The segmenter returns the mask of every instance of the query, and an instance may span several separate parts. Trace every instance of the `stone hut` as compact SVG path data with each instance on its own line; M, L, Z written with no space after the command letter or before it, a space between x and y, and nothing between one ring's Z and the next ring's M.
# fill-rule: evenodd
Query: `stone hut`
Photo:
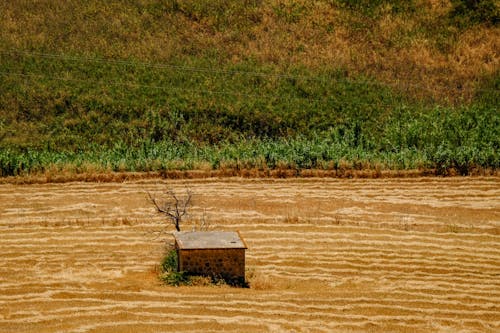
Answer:
M236 283L243 284L245 281L245 250L248 248L238 232L174 232L175 246L178 256L178 271L183 271L193 275L197 275L210 276L216 278L221 278L230 283Z

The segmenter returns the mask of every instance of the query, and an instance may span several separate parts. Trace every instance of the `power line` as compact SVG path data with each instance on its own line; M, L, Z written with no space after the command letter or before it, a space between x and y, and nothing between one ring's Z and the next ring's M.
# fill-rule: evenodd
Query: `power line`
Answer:
M93 62L100 63L106 63L114 65L138 66L161 69L171 69L181 71L204 73L209 73L229 75L239 74L253 76L270 77L294 79L302 79L320 81L325 81L325 78L303 75L281 74L270 74L261 72L233 70L219 70L203 67L196 67L181 65L166 64L142 62L135 62L123 60L119 60L98 58L86 57L66 56L58 54L43 53L37 52L32 52L13 50L3 51L1 53L8 54L13 53L52 59L59 59L71 61Z
M14 76L32 78L50 78L48 79L59 81L87 83L93 83L98 82L98 84L138 88L143 88L161 90L170 90L186 92L203 93L215 95L224 95L253 98L260 97L265 97L275 99L283 99L284 97L280 95L258 94L248 94L236 92L224 91L219 91L203 89L191 89L168 86L150 85L141 84L126 82L128 83L113 81L95 81L57 76L49 76L42 74L30 74L24 73L4 72L0 71L0 75L7 76ZM291 97L295 99L305 99L309 101L314 101L321 102L325 100L303 97Z
M66 56L60 54L24 51L20 50L11 49L6 51L0 51L0 53L11 55L12 54L22 54L28 56L49 59L59 59L65 61L91 62L134 67L141 67L161 69L170 69L179 72L208 73L226 75L245 75L258 77L262 77L286 79L301 79L309 81L347 83L361 86L366 85L395 88L403 89L416 88L430 92L434 92L436 90L421 84L413 83L406 83L402 84L399 80L397 83L386 83L363 80L350 80L343 78L330 78L315 76L295 74L273 74L251 71L212 69L212 68L167 64L131 61L88 57ZM497 91L496 89L473 89L477 92L482 92ZM445 89L456 89L456 87L442 86Z
M0 75L9 76L29 77L34 78L48 78L52 80L63 81L79 82L83 83L96 82L109 85L142 88L162 90L177 90L181 91L202 92L214 94L222 94L235 95L247 97L256 97L259 95L253 95L230 92L219 91L203 90L197 89L199 90L174 87L167 86L149 85L139 84L127 82L128 83L113 81L95 81L80 79L71 78L59 76L49 76L42 74L34 74L7 72L0 72Z
M249 76L288 79L301 79L310 81L327 82L334 82L362 85L384 86L394 88L418 88L430 92L434 92L436 90L421 84L411 83L383 83L364 80L362 81L358 80L354 81L343 78L325 77L295 74L274 74L252 71L230 70L225 70L202 67L197 67L182 65L167 64L120 60L89 57L66 56L60 54L24 51L20 50L11 49L9 50L0 52L4 54L22 54L27 56L51 59L59 59L69 61L91 62L134 67L143 67L161 69L169 69L180 72L207 73L227 75L247 75ZM496 91L493 89L474 89L475 91ZM441 89L454 89L447 86L442 86Z
M166 90L184 92L188 92L200 94L223 95L242 97L253 98L261 97L277 100L289 99L298 100L306 100L312 102L325 102L327 98L323 99L293 96L293 97L279 95L259 94L250 94L227 91L220 91L204 89L190 89L170 86L150 85L126 82L128 83L113 81L99 81L97 80L93 81L86 79L80 79L58 76L50 76L43 74L23 73L5 72L0 70L0 75L5 76L13 76L29 78L47 78L52 80L68 82L93 83L97 83L103 85L117 86L133 88L143 88L159 90ZM390 106L395 106L395 103L381 103L379 101L376 105L385 107ZM376 103L358 103L355 105L373 105Z

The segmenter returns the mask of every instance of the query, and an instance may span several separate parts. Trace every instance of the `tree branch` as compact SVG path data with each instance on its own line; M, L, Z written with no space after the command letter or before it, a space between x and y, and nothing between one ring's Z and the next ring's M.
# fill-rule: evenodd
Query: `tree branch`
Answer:
M169 189L165 192L166 198L164 203L159 202L150 192L147 192L150 201L155 207L158 212L164 214L169 221L174 225L177 231L180 231L180 224L184 216L186 216L188 212L189 206L191 205L193 194L189 189L186 189L186 197L178 197L176 193L171 189Z

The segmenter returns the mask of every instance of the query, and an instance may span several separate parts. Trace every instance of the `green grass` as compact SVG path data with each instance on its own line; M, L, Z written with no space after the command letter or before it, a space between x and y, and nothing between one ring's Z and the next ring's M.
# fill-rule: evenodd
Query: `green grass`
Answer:
M262 139L245 139L232 143L225 142L214 145L200 145L189 142L181 143L172 141L144 142L140 145L131 146L123 142L116 143L113 147L105 148L95 145L77 152L62 152L34 149L27 149L20 151L5 149L0 152L0 166L3 176L12 175L25 175L31 173L51 171L69 171L77 173L92 171L155 171L176 170L232 168L237 169L265 169L269 168L306 169L317 169L336 170L340 168L396 170L415 169L437 169L439 173L445 174L451 167L466 175L475 168L500 168L500 159L498 153L499 123L498 114L470 110L449 115L446 110L436 109L432 113L415 119L389 122L386 128L387 132L378 143L372 138L366 138L355 128L333 128L320 134L315 134L309 137Z
M139 64L129 61L121 63L100 59L70 58L47 58L39 55L2 53L2 66L27 75L8 75L1 85L5 93L0 97L0 104L7 114L1 125L5 135L1 143L0 166L2 175L18 175L55 170L85 171L89 165L100 171L152 171L196 168L207 165L214 170L222 167L241 168L336 168L345 161L354 168L410 169L419 168L437 169L441 174L451 167L466 175L474 168L499 168L500 117L498 111L498 94L491 87L498 88L498 76L492 78L472 104L461 106L439 106L427 101L415 101L381 84L363 78L347 79L338 70L313 72L302 68L295 68L290 75L275 75L252 63L245 63L213 71L207 59L193 67L185 68Z
M0 99L0 106L7 111L6 121L18 134L23 126L34 125L36 134L42 138L37 146L51 144L50 138L57 139L57 145L74 150L83 143L90 142L109 146L121 132L129 145L136 141L173 139L180 141L184 139L213 144L223 141L236 141L241 138L270 137L288 137L300 134L308 136L311 132L327 130L334 124L345 124L361 120L368 131L376 130L376 124L388 116L389 109L399 104L400 98L381 85L364 79L346 80L336 71L314 73L296 68L292 76L274 76L261 67L251 63L242 63L215 71L209 71L213 64L209 60L193 59L198 64L190 68L145 66L128 62L124 64L104 61L90 61L80 58L48 59L38 55L2 54L1 72L13 72L20 75L6 75L3 86L5 93ZM19 147L36 145L31 137L16 136L12 138ZM204 68L208 71L192 71L191 68ZM43 120L44 124L33 124Z
M310 168L334 168L340 161L387 169L433 168L444 171L449 168L458 169L461 174L466 174L473 168L498 168L499 127L498 94L489 89L476 97L475 103L460 107L440 106L427 102L418 102L393 91L389 87L361 77L346 79L339 70L314 72L299 68L293 70L291 75L266 74L266 68L248 62L213 71L209 60L195 59L201 63L189 68L138 64L131 61L121 63L100 59L70 58L52 58L31 54L3 53L0 67L20 75L4 75L0 105L5 114L0 127L4 134L1 142L0 165L2 175L19 175L56 169L70 169L78 173L90 165L102 171L152 171L174 169L189 169L208 164L213 170L223 166L254 168L265 167ZM493 77L488 85L498 88L498 77Z

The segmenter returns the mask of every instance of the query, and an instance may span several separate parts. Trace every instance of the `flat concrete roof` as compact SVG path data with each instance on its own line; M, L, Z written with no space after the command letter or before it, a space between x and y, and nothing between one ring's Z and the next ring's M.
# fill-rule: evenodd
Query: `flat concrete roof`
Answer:
M178 245L179 249L245 249L248 248L238 232L174 232L174 237Z

